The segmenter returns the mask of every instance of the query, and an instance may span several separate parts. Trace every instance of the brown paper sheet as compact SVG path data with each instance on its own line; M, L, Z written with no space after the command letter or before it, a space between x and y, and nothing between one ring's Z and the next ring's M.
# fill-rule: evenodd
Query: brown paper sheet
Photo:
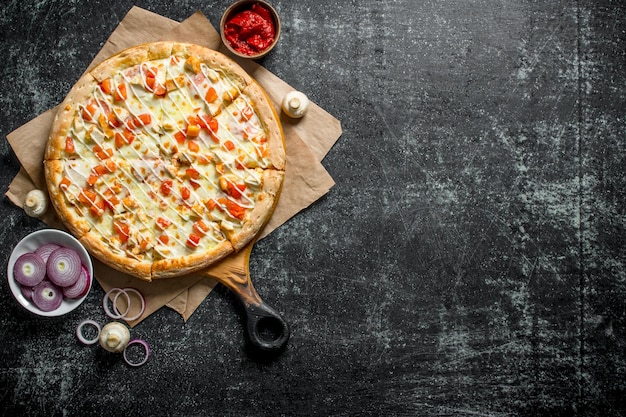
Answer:
M320 162L341 134L340 122L312 102L309 112L302 120L294 121L281 116L287 145L287 169L282 193L274 214L258 238L263 238L294 215L314 202L330 190L335 183ZM89 66L91 68L108 57L131 46L158 40L173 40L195 43L225 52L218 33L202 13L197 12L182 23L177 22L134 6L123 19ZM168 306L178 312L186 322L216 284L214 280L202 276L192 275L174 279L146 282L115 271L94 258L94 269L97 280L105 291L115 287L135 287L146 297L146 312L141 318L128 324L134 326L163 306ZM6 195L15 205L22 206L27 193L34 188L46 189L42 163L48 133L57 109L51 109L9 134L7 138L23 167L10 185ZM238 61L263 86L279 111L281 97L293 88L253 61ZM48 226L64 229L53 212L49 211L42 219Z

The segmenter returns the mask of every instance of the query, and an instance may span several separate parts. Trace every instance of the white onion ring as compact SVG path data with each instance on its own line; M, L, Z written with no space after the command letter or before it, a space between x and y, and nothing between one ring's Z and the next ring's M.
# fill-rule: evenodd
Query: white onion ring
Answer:
M145 310L146 304L145 299L141 293L137 289L130 287L123 289L123 291L130 292L128 291L135 293L141 301L141 308L138 314L134 315L136 316L128 317L126 315L130 310L130 297L126 294L129 301L127 311L120 317L127 321L132 321L137 319L141 317ZM115 308L115 302L114 306Z
M76 329L76 335L80 342L86 345L92 345L98 342L101 330L100 325L96 322L92 320L84 320L80 322ZM86 325L90 325L94 326L97 330L97 336L93 339L86 339L82 333L82 328Z
M136 367L140 366L146 363L150 355L150 351L148 343L141 339L132 339L127 345L123 352L123 358L126 363L131 366ZM127 350L129 346L134 344L140 344L144 348L145 352L145 356L141 361L137 362L131 362L127 357Z
M127 314L130 308L130 298L124 289L118 288L111 288L105 295L103 299L103 308L107 316L113 319L118 319L123 318L123 316ZM128 305L127 306L127 310L123 313L119 313L116 307L116 303L117 299L122 292L126 296ZM113 294L113 292L117 292L113 300L113 308L117 313L112 313L108 306L108 301L109 295Z

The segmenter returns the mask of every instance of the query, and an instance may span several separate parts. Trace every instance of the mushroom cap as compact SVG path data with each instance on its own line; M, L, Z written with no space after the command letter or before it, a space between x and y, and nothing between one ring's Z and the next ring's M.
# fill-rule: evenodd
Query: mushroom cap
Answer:
M103 327L99 338L100 345L107 351L117 353L122 352L125 348L130 340L130 331L124 324L117 322L110 322Z

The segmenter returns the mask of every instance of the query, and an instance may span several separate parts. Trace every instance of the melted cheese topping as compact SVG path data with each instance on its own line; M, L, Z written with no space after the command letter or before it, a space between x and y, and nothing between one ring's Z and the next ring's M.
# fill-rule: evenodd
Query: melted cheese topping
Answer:
M266 144L267 136L251 102L228 75L202 64L197 73L186 67L184 59L175 56L140 64L126 69L102 82L94 88L90 99L79 105L66 140L62 179L59 185L68 201L113 250L139 260L172 259L210 249L225 241L232 232L241 229L248 213L255 208L262 184L263 169L269 167Z

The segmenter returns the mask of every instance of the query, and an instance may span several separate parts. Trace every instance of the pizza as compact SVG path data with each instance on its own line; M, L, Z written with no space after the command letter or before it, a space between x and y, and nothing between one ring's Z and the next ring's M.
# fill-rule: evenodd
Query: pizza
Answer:
M44 163L46 183L53 207L62 222L94 256L113 268L145 280L176 277L202 269L241 249L255 237L271 216L282 186L286 160L283 132L276 112L262 88L235 62L221 53L197 45L172 42L157 42L130 48L104 61L81 77L59 107L47 144Z

